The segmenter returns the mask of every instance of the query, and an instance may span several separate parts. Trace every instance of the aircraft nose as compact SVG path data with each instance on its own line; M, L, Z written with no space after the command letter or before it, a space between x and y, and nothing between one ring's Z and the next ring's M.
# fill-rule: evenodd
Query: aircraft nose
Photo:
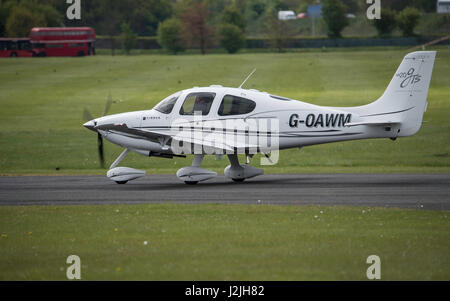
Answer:
M83 124L84 127L95 132L96 132L95 125L96 127L96 122L93 120L91 120Z

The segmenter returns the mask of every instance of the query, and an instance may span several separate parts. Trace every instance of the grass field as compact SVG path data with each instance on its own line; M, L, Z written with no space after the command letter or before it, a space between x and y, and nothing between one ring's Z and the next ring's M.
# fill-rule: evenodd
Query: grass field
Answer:
M448 212L370 208L298 206L239 205L166 205L66 206L2 207L0 211L0 227L2 234L0 241L0 280L66 280L66 258L73 253L81 258L81 277L85 280L291 280L365 280L368 266L366 262L368 256L374 254L381 258L381 280L450 280L450 228Z
M81 58L37 58L4 59L0 61L0 174L98 174L106 171L99 169L95 135L82 127L82 110L86 107L96 116L101 115L109 92L116 101L109 113L115 113L152 108L158 101L173 92L190 87L217 84L237 86L254 67L257 71L246 86L321 105L338 106L364 105L380 96L388 84L407 50L399 48L375 48L371 50L352 49L282 53L260 53L171 56L165 55L109 56L105 55ZM450 120L448 116L450 105L450 88L448 84L450 71L450 50L439 47L429 94L429 104L421 131L415 136L393 142L389 139L346 142L304 148L301 152L296 149L281 151L279 164L265 168L266 173L340 172L450 172ZM177 169L190 164L191 158L173 160L148 158L132 153L123 161L123 165L145 169L150 173L175 173ZM215 157L205 159L203 166L222 173L228 160L217 161ZM106 151L107 164L112 162L121 150L107 141Z

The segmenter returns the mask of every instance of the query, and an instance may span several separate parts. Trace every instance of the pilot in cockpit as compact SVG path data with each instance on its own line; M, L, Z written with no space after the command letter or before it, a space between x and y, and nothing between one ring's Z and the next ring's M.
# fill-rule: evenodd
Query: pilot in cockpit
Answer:
M207 97L199 95L196 98L194 106L194 113L198 111L201 111L203 116L204 115L207 114L209 110L210 98L211 97L205 96Z

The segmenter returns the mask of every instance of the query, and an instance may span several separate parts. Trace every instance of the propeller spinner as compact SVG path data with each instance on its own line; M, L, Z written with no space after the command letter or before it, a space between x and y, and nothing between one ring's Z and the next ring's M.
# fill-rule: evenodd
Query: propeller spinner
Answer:
M87 122L83 124L83 126L90 130L97 132L97 141L98 151L101 168L105 168L104 155L103 142L103 138L101 134L95 129L95 127L97 123L92 115L87 108L84 108L83 115L83 119L87 121ZM103 113L101 117L105 116L108 112L113 102L114 102L112 98L110 93L109 92L108 96Z

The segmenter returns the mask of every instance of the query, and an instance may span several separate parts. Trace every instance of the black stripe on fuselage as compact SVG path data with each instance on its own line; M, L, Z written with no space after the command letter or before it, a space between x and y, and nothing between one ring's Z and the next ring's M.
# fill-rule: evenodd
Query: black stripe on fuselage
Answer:
M368 117L375 116L386 115L399 113L408 111L416 107L411 107L409 108L404 110L392 112L381 113L365 115L361 115L360 117Z

